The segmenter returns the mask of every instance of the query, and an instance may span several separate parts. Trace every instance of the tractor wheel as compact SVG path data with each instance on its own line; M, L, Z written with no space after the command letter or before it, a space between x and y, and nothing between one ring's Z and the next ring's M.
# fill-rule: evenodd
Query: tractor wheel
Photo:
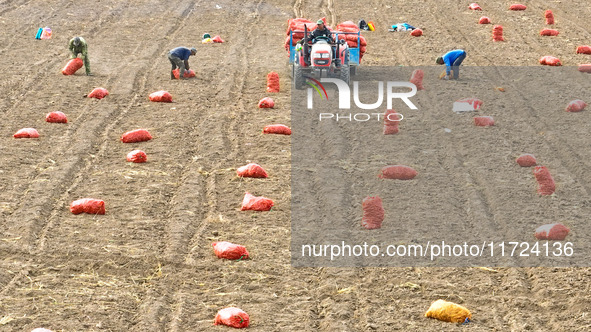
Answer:
M304 77L302 68L299 64L295 63L294 62L293 69L293 80L295 88L299 90L303 89L304 85Z
M349 84L350 80L350 74L351 66L347 64L348 65L343 65L340 70L340 79L346 83Z

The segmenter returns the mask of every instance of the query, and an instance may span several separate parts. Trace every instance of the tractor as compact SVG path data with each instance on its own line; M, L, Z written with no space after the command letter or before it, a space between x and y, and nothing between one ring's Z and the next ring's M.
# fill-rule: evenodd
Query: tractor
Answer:
M309 40L308 31L307 26L304 26L304 38L293 47L293 33L302 33L302 31L290 31L290 62L292 65L292 78L296 89L302 89L306 83L306 78L320 78L325 77L334 78L338 78L349 84L350 80L350 76L355 74L356 66L359 65L359 47L355 48L349 47L345 39L338 40L339 35L352 34L357 34L359 39L360 32L333 32L335 43L326 37L319 37L314 40Z

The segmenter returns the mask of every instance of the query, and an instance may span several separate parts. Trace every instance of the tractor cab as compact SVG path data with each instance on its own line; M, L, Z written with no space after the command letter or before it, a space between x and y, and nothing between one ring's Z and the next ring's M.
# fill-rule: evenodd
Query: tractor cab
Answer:
M305 26L303 31L290 31L290 45L293 45L293 33L303 33L304 37L300 42L294 46L290 46L290 63L292 63L292 76L296 89L303 89L307 77L316 78L328 77L333 78L339 78L349 84L351 73L355 71L355 66L359 65L359 48L350 48L344 39L339 40L339 35L350 34L355 34L360 36L359 32L355 33L339 32L332 32L335 42L327 37L318 37L313 40L309 40L307 27Z

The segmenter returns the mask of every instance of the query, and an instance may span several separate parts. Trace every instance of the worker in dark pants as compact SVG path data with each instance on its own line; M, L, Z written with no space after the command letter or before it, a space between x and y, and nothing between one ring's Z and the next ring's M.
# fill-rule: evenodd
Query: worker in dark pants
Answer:
M77 58L78 54L81 54L87 76L93 76L90 70L90 66L88 56L88 46L85 40L81 37L73 37L69 42L69 49L71 52L71 59Z
M462 63L466 57L466 52L460 48L456 50L452 50L441 57L436 58L436 63L441 65L446 64L446 74L443 78L447 80L451 79L450 75L450 71L453 70L454 74L453 75L453 79L459 79L459 68Z
M184 73L190 69L188 61L189 57L196 55L196 48L189 49L185 47L178 47L168 52L168 58L172 64L171 75L171 79L175 79L173 72L178 66L180 73L180 78L184 80Z

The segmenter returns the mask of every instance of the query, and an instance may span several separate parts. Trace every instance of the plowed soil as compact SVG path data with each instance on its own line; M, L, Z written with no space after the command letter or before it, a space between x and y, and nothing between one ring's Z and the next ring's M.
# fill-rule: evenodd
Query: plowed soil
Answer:
M467 66L537 66L540 56L554 55L570 66L591 62L591 57L575 54L576 45L591 44L591 5L585 0L562 1L528 0L525 12L508 12L509 1L481 1L484 12L468 11L469 2L449 0L407 1L260 0L170 1L7 0L0 3L1 86L0 165L0 325L1 331L29 331L40 326L56 331L221 331L229 328L212 325L217 310L234 305L250 313L252 331L591 331L590 268L497 268L492 271L475 268L292 268L290 262L290 136L261 135L264 125L279 123L290 125L290 71L287 54L283 47L287 18L327 18L329 25L362 18L376 23L378 31L363 33L369 42L362 66L431 66L435 57L454 47L468 50ZM456 186L441 185L442 195L457 198L439 202L475 218L503 218L506 204L541 221L568 220L583 226L591 216L589 193L591 188L588 111L574 119L549 119L547 114L515 109L515 121L501 130L522 130L523 141L507 140L460 127L443 115L438 126L451 128L463 139L440 141L434 136L402 153L410 157L418 151L436 149L428 144L443 144L451 153L437 165L458 182ZM485 176L481 150L501 154L507 163L526 151L543 157L559 184L558 196L534 207L518 195L504 197L502 189L487 190L498 178ZM93 76L64 76L59 72L68 60L67 42L77 34L87 39ZM430 304L441 297L472 309L473 323L457 325L423 317ZM167 51L178 46L197 47L197 55L189 60L198 77L192 80L171 80ZM237 262L216 259L211 248L212 241L229 241L247 246L251 259ZM68 208L71 201L88 196L106 201L106 215L72 215ZM238 211L245 191L275 199L275 208L263 214ZM276 70L281 78L281 92L273 95L276 109L258 110L257 101L266 96L266 73ZM261 164L270 175L268 179L237 179L235 169L250 162ZM121 133L138 128L148 128L154 139L133 145L119 142ZM388 26L401 21L422 27L426 35L419 38L387 31ZM540 37L546 8L555 11L559 37ZM492 26L476 24L482 14L505 27L506 43L491 42ZM417 136L428 137L433 129L432 119L418 117L412 127ZM150 103L147 95L158 90L168 90L173 96L173 104ZM13 139L12 134L22 127L35 127L40 133L40 139ZM126 153L141 148L149 156L146 164L126 163ZM69 124L48 124L43 119L49 111L67 113ZM103 100L82 98L95 87L105 87L111 94ZM50 26L54 32L51 40L34 40L37 27ZM224 44L200 44L201 36L205 32L223 37ZM527 86L503 81L509 93L526 93ZM509 174L509 184L526 180Z

